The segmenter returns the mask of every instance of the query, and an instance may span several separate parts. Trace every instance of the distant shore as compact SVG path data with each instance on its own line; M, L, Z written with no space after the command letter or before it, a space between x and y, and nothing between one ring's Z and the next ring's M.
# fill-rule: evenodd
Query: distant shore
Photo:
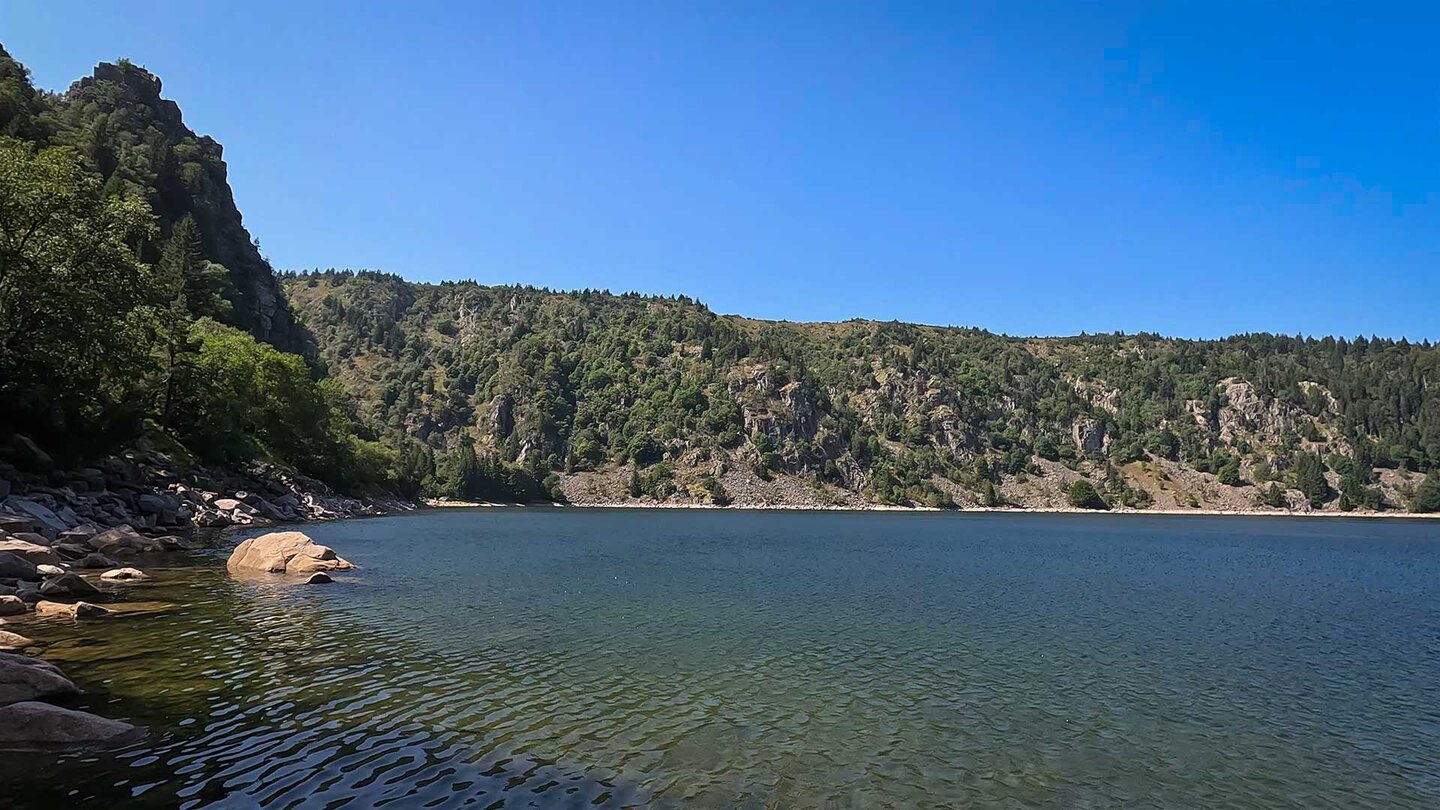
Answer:
M1106 510L1045 507L966 507L958 508L916 507L876 504L861 506L839 505L820 506L807 504L737 504L722 506L702 503L626 501L577 503L514 503L466 501L447 499L429 499L424 502L424 507L437 509L458 508L499 508L622 509L708 510L721 511L886 512L913 512L969 514L1049 514L1072 515L1285 517L1296 518L1344 518L1440 520L1440 513L1419 513L1403 511L1361 511L1227 510L1203 509L1139 509L1121 508Z

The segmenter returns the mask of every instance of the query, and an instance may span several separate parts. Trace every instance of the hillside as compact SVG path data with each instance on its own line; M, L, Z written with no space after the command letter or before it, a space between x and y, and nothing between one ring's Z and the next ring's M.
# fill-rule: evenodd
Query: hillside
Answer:
M1151 335L1018 339L976 330L858 321L830 324L775 323L716 315L694 300L455 283L417 284L386 274L329 271L285 276L286 293L329 371L359 403L359 420L389 442L411 442L442 459L472 439L481 458L516 466L572 501L744 502L806 505L1067 506L1072 483L1087 478L1109 505L1140 508L1403 509L1440 455L1440 348L1404 342L1245 335L1218 341L1172 340Z
M242 223L217 141L191 131L155 76L127 61L102 65L61 94L35 89L24 67L0 49L0 481L45 488L57 472L23 468L33 454L5 449L43 447L59 466L77 469L131 446L174 448L166 457L226 472L261 462L347 490L486 500L765 505L1189 509L1440 510L1440 350L1424 342L1247 335L1216 341L1171 340L1150 334L1012 339L980 330L859 321L830 324L767 322L716 314L693 299L456 283L416 284L382 273L337 271L276 275Z

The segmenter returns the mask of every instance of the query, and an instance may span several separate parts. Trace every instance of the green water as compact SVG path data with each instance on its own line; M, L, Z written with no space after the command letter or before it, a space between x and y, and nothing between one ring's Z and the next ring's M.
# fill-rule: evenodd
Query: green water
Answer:
M232 582L216 557L130 589L131 598L173 603L171 611L26 631L53 641L46 653L88 690L78 706L147 724L147 738L117 751L60 756L0 754L0 806L589 807L1440 808L1440 524L1420 522L1148 517L573 510L467 510L305 527L362 568L331 587Z

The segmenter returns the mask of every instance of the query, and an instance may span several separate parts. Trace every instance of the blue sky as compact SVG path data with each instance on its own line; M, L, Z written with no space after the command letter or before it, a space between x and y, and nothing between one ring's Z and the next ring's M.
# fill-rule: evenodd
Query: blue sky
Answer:
M126 57L155 71L193 129L221 140L245 221L277 268L380 268L419 280L455 279L694 295L717 311L794 320L873 318L978 326L1018 335L1141 330L1200 337L1247 331L1440 338L1440 64L1432 40L1440 15L1425 5L1236 3L538 3L92 3L22 0L0 6L0 39L46 89L62 89L100 61Z

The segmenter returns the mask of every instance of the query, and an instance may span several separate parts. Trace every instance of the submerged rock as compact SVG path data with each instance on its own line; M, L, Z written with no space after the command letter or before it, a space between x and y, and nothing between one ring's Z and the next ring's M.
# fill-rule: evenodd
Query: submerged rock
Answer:
M11 748L18 746L49 746L109 742L137 733L139 729L132 724L38 702L26 701L0 707L0 746Z
M314 573L306 580L306 584L329 584L334 582L333 578L322 571Z
M55 666L45 661L14 653L0 653L0 704L77 695L81 691ZM6 725L0 721L0 730Z
M307 535L301 532L276 532L245 540L237 546L227 562L227 566L231 571L269 573L306 574L322 571L353 569L352 564L340 557L330 548L317 544Z
M47 618L68 619L91 618L107 615L110 611L100 606L82 601L71 604L53 602L41 600L35 604L35 613L38 618Z
M142 580L149 579L148 575L137 569L128 567L124 567L106 571L100 575L102 580L113 581L121 581Z

